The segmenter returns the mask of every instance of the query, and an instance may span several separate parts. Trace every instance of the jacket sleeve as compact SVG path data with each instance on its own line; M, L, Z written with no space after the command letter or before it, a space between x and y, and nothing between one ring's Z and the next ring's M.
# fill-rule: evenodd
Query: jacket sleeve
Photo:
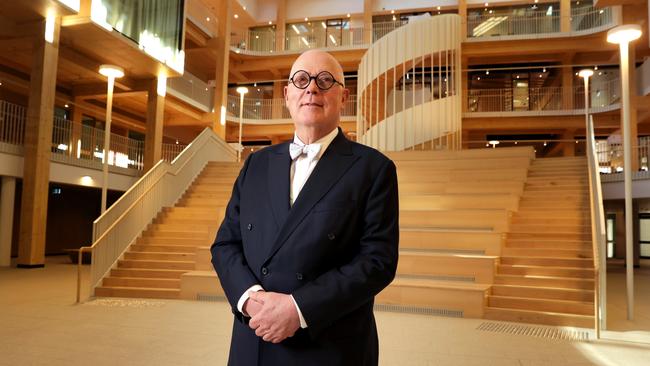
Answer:
M244 292L252 286L260 282L250 269L244 255L240 223L240 195L252 155L250 155L244 164L234 185L231 198L226 208L224 219L219 228L214 242L211 247L212 263L217 273L222 287L235 315L239 320L243 320L243 314L237 310L237 303Z
M363 223L357 255L347 264L331 269L298 289L292 294L306 321L310 333L314 336L338 319L371 300L393 280L397 268L399 232L397 175L394 163L388 159L380 169L369 191L366 205L363 209Z

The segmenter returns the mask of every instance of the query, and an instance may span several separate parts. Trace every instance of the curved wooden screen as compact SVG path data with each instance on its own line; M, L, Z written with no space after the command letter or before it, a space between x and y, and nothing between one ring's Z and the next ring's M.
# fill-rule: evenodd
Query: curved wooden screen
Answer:
M372 45L363 57L358 70L357 141L384 151L398 151L410 149L461 149L461 71L460 62L461 40L461 26L460 17L454 13L422 19L405 25L388 34Z

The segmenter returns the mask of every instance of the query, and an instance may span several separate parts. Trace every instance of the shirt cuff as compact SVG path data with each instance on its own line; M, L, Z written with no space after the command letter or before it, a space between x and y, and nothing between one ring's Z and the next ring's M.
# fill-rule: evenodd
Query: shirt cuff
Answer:
M300 327L304 329L305 328L307 328L307 324L302 314L300 309L293 296L291 294L290 296L296 308L297 312L299 316L300 323Z
M244 292L244 293L240 298L237 304L237 310L244 315L248 317L248 314L244 313L243 309L244 303L245 305L246 300L248 300L250 296L249 293L251 291L256 292L264 289L258 284L252 286Z

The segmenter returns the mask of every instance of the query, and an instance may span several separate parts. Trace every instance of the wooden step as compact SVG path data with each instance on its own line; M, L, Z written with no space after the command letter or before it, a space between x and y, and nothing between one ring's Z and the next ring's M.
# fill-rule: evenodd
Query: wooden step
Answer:
M186 270L164 269L157 269L135 268L112 268L110 274L111 277L127 277L134 278L132 277L145 278L159 278L176 279L180 279L181 275L186 272Z
M512 194L520 196L523 192L524 183L520 181L490 181L486 182L460 182L452 184L445 182L413 182L401 183L399 186L400 195L423 194Z
M529 286L511 285L498 285L496 284L491 287L491 294L495 296L504 296L526 298L553 299L560 300L577 301L589 303L594 303L594 290L589 290L579 289L549 288Z
M591 249L587 250L567 249L552 249L530 248L518 248L504 247L502 250L502 255L513 257L547 257L570 258L592 258L593 253Z
M168 245L146 244L134 244L129 247L129 250L133 252L144 253L186 253L195 254L197 248L203 247L197 244L197 246L179 245ZM207 242L206 244L203 246L207 246Z
M486 307L484 314L484 318L494 320L548 325L592 328L594 327L594 316L547 312L543 312L526 310L507 309L491 307Z
M195 232L189 231L182 231L160 230L148 230L143 233L143 237L160 238L175 238L180 240L193 239L200 239L204 240L211 239L208 234L208 231Z
M449 210L413 211L405 210L400 212L400 227L449 229L463 230L472 229L497 232L502 232L507 231L509 214L508 210L488 209L480 210Z
M465 282L440 281L397 277L392 283L378 294L376 298L376 303L393 305L410 306L421 308L431 308L439 310L462 312L462 317L473 318L482 318L485 299L488 293L490 285Z
M145 252L136 251L131 246L130 251L124 253L124 259L135 260L153 260L176 261L195 261L195 253L189 253L173 252L169 253L163 252L153 252L149 251Z
M100 286L95 289L95 296L100 297L114 297L137 298L171 299L178 299L180 294L180 289L153 288L141 287L108 287Z
M430 276L441 277L463 277L470 278L477 283L492 283L494 275L495 267L497 256L468 255L431 253L419 251L412 251L400 249L397 273L401 275Z
M137 287L160 288L180 289L180 279L154 278L130 277L106 277L103 281L103 287Z
M520 223L514 216L510 227L512 232L539 233L546 233L551 232L579 234L584 233L590 233L591 226L586 224L581 225L573 223L571 225L559 220L553 223L546 222L542 223Z
M562 313L565 314L588 315L594 314L594 303L574 301L549 299L527 298L492 296L488 296L488 307L503 308L521 310Z
M442 210L465 209L504 209L513 211L518 209L519 197L511 194L459 194L429 195L407 195L402 191L399 200L400 209L405 210Z
M499 255L501 251L501 247L503 238L501 233L479 231L455 230L420 230L406 227L402 227L400 231L400 249L413 249L426 250L438 252L495 255Z
M416 161L408 160L395 161L398 173L402 170L414 169L417 170L445 170L474 169L477 165L477 161L480 161L480 167L483 169L502 169L503 167L514 168L528 168L530 165L530 159L527 157L503 157L501 158L483 158L479 160L475 158L463 158L447 159L425 160Z
M118 260L118 268L133 268L156 269L164 269L187 270L195 270L195 263L192 261L173 261L151 260Z
M593 259L589 258L588 259L578 258L556 258L550 257L546 258L542 257L512 257L502 256L500 259L500 263L504 265L526 265L549 266L583 268L593 269L594 267Z
M558 238L511 238L512 233L508 233L505 242L505 247L508 248L533 249L550 249L567 250L592 251L592 242L588 240L582 240Z
M426 160L447 159L470 158L475 158L480 159L484 158L513 157L529 157L532 161L535 157L534 149L530 146L522 147L511 147L495 149L464 149L460 150L414 151L384 152L391 160L398 161Z
M505 275L536 276L564 277L567 278L579 278L594 279L594 270L586 268L558 267L523 265L506 265L502 264L497 266L497 273Z
M594 286L594 282L593 279L585 279L561 277L537 276L529 276L507 275L497 274L495 276L494 283L504 285L512 285L560 288L572 289L593 290Z
M536 232L514 231L517 227L512 226L510 231L507 235L507 240L517 240L521 241L528 240L532 241L537 240L556 240L579 241L590 242L591 238L591 232L568 232L556 231L551 228L550 227L548 232Z
M168 246L166 245L176 246L191 247L208 246L212 244L215 238L206 237L202 238L185 238L171 237L149 236L144 236L136 239L136 244L145 245L159 245ZM188 250L183 250L186 252Z

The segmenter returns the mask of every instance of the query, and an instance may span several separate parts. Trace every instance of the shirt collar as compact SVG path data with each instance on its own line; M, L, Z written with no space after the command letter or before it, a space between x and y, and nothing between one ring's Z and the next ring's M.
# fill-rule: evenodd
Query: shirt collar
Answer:
M335 127L332 131L323 137L316 141L311 144L320 144L321 148L317 157L317 159L320 159L328 147L331 143L336 137L338 133L338 127ZM305 145L300 139L294 131L294 138L293 143L301 145Z

